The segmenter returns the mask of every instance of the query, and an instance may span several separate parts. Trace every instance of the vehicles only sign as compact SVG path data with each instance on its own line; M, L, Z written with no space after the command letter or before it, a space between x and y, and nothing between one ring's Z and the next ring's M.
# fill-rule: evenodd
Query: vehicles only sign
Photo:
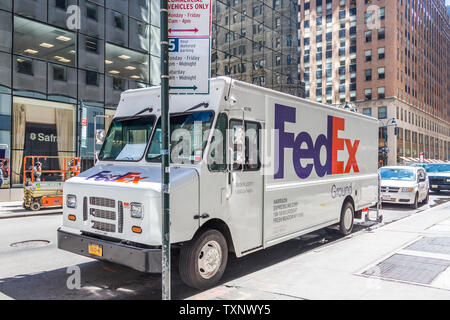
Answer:
M169 89L171 94L182 94L209 94L210 60L210 38L199 38L195 39L189 38L170 38L169 55Z
M169 89L171 94L209 94L210 63L211 57L210 52L211 40L211 0L168 0L169 42L170 40L169 53Z
M169 29L169 37L211 37L211 0L168 0L168 7L169 11L168 15Z

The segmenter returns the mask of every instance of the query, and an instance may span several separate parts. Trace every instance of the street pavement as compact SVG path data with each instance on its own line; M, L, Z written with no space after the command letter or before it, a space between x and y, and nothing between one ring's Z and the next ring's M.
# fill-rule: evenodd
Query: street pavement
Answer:
M324 230L295 239L239 259L231 256L223 280L216 288L201 292L185 286L178 277L177 260L174 254L172 272L172 298L200 300L209 299L250 300L325 299L450 299L450 201L450 194L432 195L429 205L424 205L415 210L399 206L384 206L382 211L384 218L384 224L371 225L363 222L355 226L355 231L349 237L339 237L335 232ZM50 213L44 216L29 216L0 220L0 299L54 299L63 300L86 299L161 299L161 276L145 274L123 267L75 255L57 249L56 232L61 223L61 216ZM80 288L74 287L73 275L80 274Z
M62 208L41 209L40 211L35 211L27 210L23 208L23 201L18 202L0 202L0 220L2 219L17 218L34 216L53 215L62 214Z

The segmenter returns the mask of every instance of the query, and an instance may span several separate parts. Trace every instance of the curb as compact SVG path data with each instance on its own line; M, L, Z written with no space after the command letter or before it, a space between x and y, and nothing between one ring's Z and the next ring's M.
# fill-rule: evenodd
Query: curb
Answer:
M0 216L0 220L12 219L28 217L44 216L57 215L61 215L64 213L61 211L57 211L59 212L50 212L44 213L46 212L26 213L28 214L23 213L17 214L13 214L10 216Z

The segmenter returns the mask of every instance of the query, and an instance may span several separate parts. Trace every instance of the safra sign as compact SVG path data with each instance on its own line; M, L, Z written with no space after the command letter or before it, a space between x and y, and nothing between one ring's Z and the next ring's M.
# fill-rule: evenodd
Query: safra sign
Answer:
M197 37L199 38L211 36L211 0L168 0L168 9L169 37Z

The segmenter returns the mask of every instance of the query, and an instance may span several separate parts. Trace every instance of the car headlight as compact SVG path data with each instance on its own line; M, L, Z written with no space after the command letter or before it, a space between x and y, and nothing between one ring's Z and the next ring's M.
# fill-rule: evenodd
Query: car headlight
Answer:
M69 208L76 208L77 204L77 199L75 195L67 195L66 200L66 206Z
M143 205L139 203L131 203L131 217L141 219L143 218L144 209L143 211Z
M415 188L401 188L401 192L412 192L414 189Z

